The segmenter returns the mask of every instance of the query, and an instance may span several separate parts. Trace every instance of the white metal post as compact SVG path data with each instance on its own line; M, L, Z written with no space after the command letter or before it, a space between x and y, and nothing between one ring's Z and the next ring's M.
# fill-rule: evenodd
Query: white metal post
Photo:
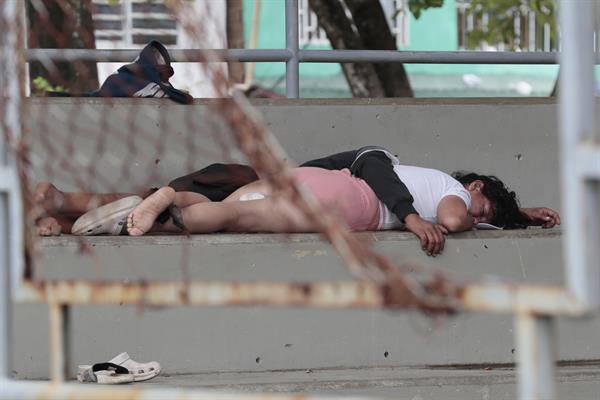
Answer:
M22 205L14 151L10 148L20 139L21 81L18 68L18 55L21 54L19 35L19 24L23 3L17 0L7 0L0 3L0 49L2 56L0 60L0 113L4 121L0 124L0 381L10 377L11 351L11 323L12 319L11 290L19 281L23 263L22 216Z
M561 75L560 90L560 113L563 201L565 232L564 246L565 250L567 288L583 304L589 309L597 308L600 303L599 241L598 228L600 197L598 187L598 181L594 182L590 179L596 174L596 179L600 178L600 153L598 144L594 142L594 113L596 108L594 94L594 81L593 70L595 55L593 51L594 13L595 0L563 1L560 5L560 19L562 31Z
M292 57L286 62L286 94L288 98L299 98L299 45L298 22L298 0L286 0L285 6L286 36L286 48L292 53Z
M49 373L50 377L53 382L63 382L70 376L70 345L71 341L70 332L70 306L53 301L49 303L49 336L50 364Z
M533 400L538 399L551 400L556 398L555 375L556 344L554 322L553 316L539 316L526 312L515 315L515 329L518 364L518 386L519 398L525 400Z
M5 192L0 192L0 381L10 378L11 350L11 326L12 308L10 298L10 255L9 251L10 245L10 230L8 221L9 213L9 206L8 197ZM0 138L0 143L4 140Z

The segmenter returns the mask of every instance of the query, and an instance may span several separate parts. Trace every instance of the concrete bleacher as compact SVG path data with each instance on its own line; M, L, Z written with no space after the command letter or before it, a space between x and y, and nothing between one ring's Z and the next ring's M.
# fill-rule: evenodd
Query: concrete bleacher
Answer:
M515 361L512 315L466 314L435 319L412 312L393 312L382 310L349 310L281 309L260 307L172 308L155 309L126 306L74 306L72 320L74 363L95 362L124 350L140 359L159 359L167 374L259 373L304 371L336 369L347 372L358 368L389 376L390 368L422 367L426 369L459 365L481 369L488 365L509 365ZM561 210L555 102L544 100L393 100L309 100L255 101L267 125L296 163L368 144L382 145L394 150L405 163L450 170L465 169L496 174L518 192L524 206L544 205ZM40 240L34 274L38 279L75 279L127 281L177 280L182 278L182 265L188 265L190 278L200 280L263 281L346 281L352 279L331 247L316 234L275 235L267 234L214 234L210 235L75 238L68 235ZM208 100L187 107L159 100L30 99L27 132L32 150L30 180L53 179L61 189L75 189L67 174L58 174L45 168L56 153L45 151L46 142L76 131L70 156L84 165L92 158L100 175L121 176L110 160L126 156L132 165L120 191L160 184L222 158L223 154L210 135L220 130L207 111ZM401 232L360 233L362 237L395 261L413 260L443 269L460 281L500 280L519 283L563 284L563 266L560 228L507 231L474 231L449 236L444 253L435 259L425 256L413 234ZM20 304L15 306L15 376L26 379L47 378L47 308L43 305ZM558 358L588 366L596 375L600 351L597 333L600 328L600 317L583 320L560 319ZM99 137L112 129L126 129L135 114L134 127L159 140L166 130L184 137L194 130L188 141L167 142L157 148L147 141L136 143L141 154L128 152L116 139L107 136L105 155L91 157ZM186 161L190 139L199 156ZM93 257L80 252L82 240L93 250ZM109 127L100 123L109 114ZM146 158L161 160L148 165ZM221 382L214 374L211 382ZM326 372L322 380L332 379Z

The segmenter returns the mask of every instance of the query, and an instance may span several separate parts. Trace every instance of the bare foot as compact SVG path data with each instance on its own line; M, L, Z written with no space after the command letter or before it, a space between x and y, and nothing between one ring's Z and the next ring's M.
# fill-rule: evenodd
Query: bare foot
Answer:
M138 236L147 233L152 227L159 214L163 211L174 201L175 195L175 191L170 187L163 187L148 197L133 210L129 215L127 219L127 230L130 236Z
M51 217L40 218L36 223L37 234L41 236L59 236L62 230L61 226L55 218Z
M57 189L54 185L49 182L42 182L37 184L34 190L33 197L34 203L34 207L39 208L39 213L41 214L44 212L51 215L60 213L62 207L64 202L64 196L63 192Z

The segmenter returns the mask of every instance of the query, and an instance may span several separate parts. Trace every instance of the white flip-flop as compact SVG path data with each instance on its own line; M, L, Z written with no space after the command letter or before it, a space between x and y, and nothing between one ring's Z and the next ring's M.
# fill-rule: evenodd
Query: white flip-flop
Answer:
M126 223L127 217L131 212L136 207L142 202L142 198L138 196L128 196L91 210L79 217L72 226L71 233L74 235L99 235L103 234L118 235L121 233L123 227Z
M161 367L159 363L155 361L145 363L141 363L131 359L127 352L124 352L119 354L107 363L126 368L133 377L134 382L144 381L151 379L160 374L161 370ZM77 377L80 382L96 382L95 378L98 378L98 374L93 372L93 366L89 365L79 365Z

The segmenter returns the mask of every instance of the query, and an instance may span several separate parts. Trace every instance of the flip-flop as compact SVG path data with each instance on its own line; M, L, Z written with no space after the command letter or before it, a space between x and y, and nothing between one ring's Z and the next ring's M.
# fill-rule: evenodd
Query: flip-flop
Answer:
M84 372L80 371L77 376L78 382L96 382L99 384L121 384L134 382L134 376L127 368L110 362L98 363L88 367Z
M111 359L108 363L126 368L133 376L135 382L142 381L151 379L160 374L161 370L161 367L159 363L155 361L145 363L141 363L131 359L127 352L123 352ZM80 382L94 382L93 366L87 365L79 365L77 377Z
M71 232L74 235L98 235L102 234L119 235L123 227L126 223L127 217L131 212L136 207L144 200L138 196L129 196L104 205L95 209L89 211L78 218L73 225Z

